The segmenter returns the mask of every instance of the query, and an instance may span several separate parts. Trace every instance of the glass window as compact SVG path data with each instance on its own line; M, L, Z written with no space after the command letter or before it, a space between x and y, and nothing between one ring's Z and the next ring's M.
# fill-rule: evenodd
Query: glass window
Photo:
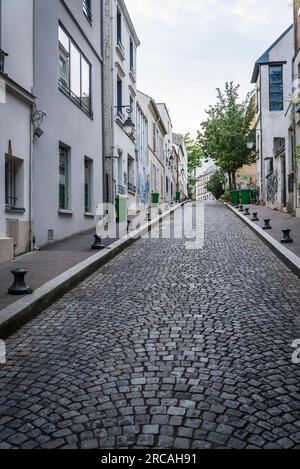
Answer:
M119 114L122 114L122 110L123 94L123 86L122 81L118 76L117 85L117 109Z
M91 65L85 58L82 53L71 39L62 28L63 27L59 26L59 37L60 71L59 88L80 107L85 112L92 117L91 102Z
M17 165L15 161L11 159L5 162L5 202L6 206L12 207L16 207L17 203L16 183L17 169Z
M64 210L70 210L69 198L70 186L69 182L70 164L69 149L61 145L60 144L59 151L59 209Z
M90 82L90 65L83 57L82 59L82 92L81 97L83 104L87 109L91 109L91 103Z
M70 80L70 87L75 96L79 98L81 93L81 58L79 50L77 49L73 43L71 43L71 64L70 71L71 69Z
M134 47L132 39L130 39L130 70L133 71L134 71Z
M69 87L70 83L70 43L69 38L62 29L62 28L59 27L59 50L60 72L60 78L67 87Z
M85 207L85 212L88 213L92 212L92 176L93 162L89 158L85 158L84 165L84 185Z
M122 43L122 16L120 11L118 7L117 10L117 43L120 44Z
M83 0L83 11L85 15L90 22L92 22L92 9L91 0Z
M281 64L277 66L269 66L269 84L270 106L270 111L280 111L284 109L283 100L283 68Z

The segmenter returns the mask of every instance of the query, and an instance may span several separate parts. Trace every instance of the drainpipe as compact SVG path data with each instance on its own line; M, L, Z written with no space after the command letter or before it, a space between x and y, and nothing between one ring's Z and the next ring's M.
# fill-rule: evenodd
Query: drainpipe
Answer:
M261 66L260 69L260 139L261 167L261 192L260 197L262 201L263 203L264 201L263 199L264 195L264 173L263 169L264 165L263 156L263 119L262 100L262 83L261 70Z

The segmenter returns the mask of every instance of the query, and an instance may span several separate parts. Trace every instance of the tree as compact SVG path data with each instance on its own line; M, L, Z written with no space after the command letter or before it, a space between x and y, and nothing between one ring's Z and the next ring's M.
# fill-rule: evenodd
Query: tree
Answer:
M188 157L188 165L189 187L189 191L194 197L197 180L196 175L196 169L202 165L202 161L204 157L202 149L198 140L191 137L188 132L184 137L184 141L187 149Z
M223 171L221 170L217 170L210 178L206 185L206 187L207 191L211 193L217 200L224 194L225 190L224 191L225 179L225 175Z
M247 164L250 164L255 161L255 150L247 148L247 143L255 114L255 107L254 103L253 92L248 93L244 101L239 102L239 89L240 85L236 85L232 82L226 82L224 92L217 88L217 103L206 111L208 119L200 125L203 132L199 132L198 140L206 156L213 158L219 168L228 173L230 189L236 186L235 175L238 169Z

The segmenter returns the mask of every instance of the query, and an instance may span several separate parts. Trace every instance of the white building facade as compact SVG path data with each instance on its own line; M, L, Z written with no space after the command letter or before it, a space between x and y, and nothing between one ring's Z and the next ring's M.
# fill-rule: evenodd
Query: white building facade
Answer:
M102 7L99 1L89 2L85 0L53 0L49 2L35 0L34 18L35 22L34 37L35 51L34 72L35 80L34 93L37 97L37 108L46 114L42 127L44 134L39 138L35 138L34 151L34 232L37 244L43 246L49 242L59 240L93 227L96 222L96 208L103 200L102 79Z
M206 187L208 182L209 182L211 177L214 175L217 170L217 166L215 164L213 160L209 159L206 163L204 163L202 167L196 170L196 200L203 202L210 201L214 201L215 197L208 191Z
M34 107L33 84L33 0L0 0L0 185L1 189L0 198L0 263L8 261L16 255L29 251L32 246L32 214L33 204L31 192L33 148L32 139L33 135L32 118Z
M124 129L125 121L130 117L136 128L137 120L137 104L136 73L137 51L140 43L125 4L124 0L104 0L105 29L104 40L104 59L105 71L104 92L105 134L106 138L105 149L106 201L114 204L117 197L122 205L126 204L128 212L134 214L138 209L138 169L136 132L129 136Z
M257 183L260 194L260 201L268 207L279 210L293 212L294 204L293 161L293 151L290 134L292 115L291 97L292 89L292 61L294 53L294 30L292 26L258 59L255 65L252 80L256 87L256 98L257 104L256 117Z

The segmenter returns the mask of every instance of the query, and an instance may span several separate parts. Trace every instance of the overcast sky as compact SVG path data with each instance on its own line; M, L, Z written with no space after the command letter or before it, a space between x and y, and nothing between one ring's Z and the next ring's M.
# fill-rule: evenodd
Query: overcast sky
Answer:
M195 135L201 121L205 119L205 109L215 101L215 87L222 87L226 80L232 80L241 84L241 93L243 97L252 87L250 81L255 60L263 53L292 22L291 0L125 0L141 43L138 54L138 88L153 97L158 102L166 102L171 114L175 131L183 133L189 131Z

